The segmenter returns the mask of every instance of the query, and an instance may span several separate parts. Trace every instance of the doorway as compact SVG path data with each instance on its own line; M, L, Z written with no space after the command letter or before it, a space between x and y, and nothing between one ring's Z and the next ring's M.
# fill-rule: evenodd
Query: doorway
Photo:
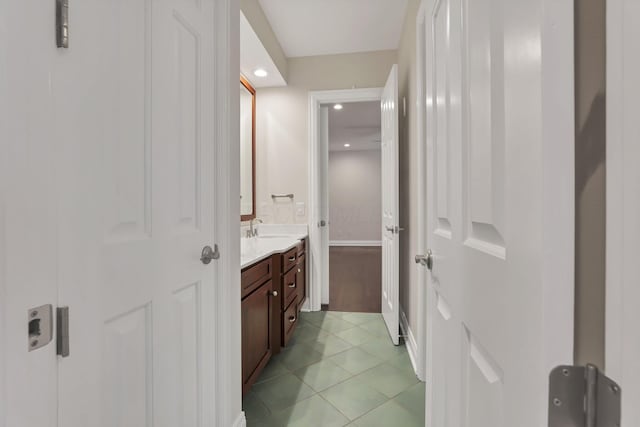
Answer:
M323 302L332 311L381 313L382 252L381 229L382 192L381 185L381 119L380 104L377 100L342 104L327 104L329 115L329 141L328 170L329 192L329 285L324 289L329 295L323 295Z

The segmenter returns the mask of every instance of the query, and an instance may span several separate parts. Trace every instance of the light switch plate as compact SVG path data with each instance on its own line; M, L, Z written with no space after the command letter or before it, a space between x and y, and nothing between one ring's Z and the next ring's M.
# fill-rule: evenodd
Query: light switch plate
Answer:
M296 216L303 217L301 216L305 216L305 203L303 202L296 202Z

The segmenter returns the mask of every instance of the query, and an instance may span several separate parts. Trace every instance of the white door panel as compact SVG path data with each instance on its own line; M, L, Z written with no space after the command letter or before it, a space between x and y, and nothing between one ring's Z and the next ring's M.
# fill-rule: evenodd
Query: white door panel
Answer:
M559 50L572 57L572 31L547 30L547 19L571 28L572 11L570 7L548 7L547 1L502 1L430 0L424 2L426 30L426 112L428 241L433 253L433 267L428 280L428 363L427 424L434 427L461 426L469 427L538 426L546 424L547 380L551 366L572 362L573 264L573 227L573 78L571 61L548 62ZM564 88L554 93L547 89L562 80ZM545 45L545 56L539 54Z
M57 71L57 95L69 94L63 102L58 126L63 148L61 152L61 221L60 304L70 306L71 357L60 360L60 426L193 426L214 425L211 411L205 409L215 400L211 392L214 378L204 374L204 364L214 364L215 262L204 266L199 260L204 245L214 245L214 89L214 1L146 0L101 2L92 0L76 7L71 47L59 61Z
M321 171L319 178L319 190L320 198L318 206L319 211L317 216L318 220L312 226L317 226L320 236L318 250L319 256L318 260L321 271L320 275L321 279L321 303L328 305L330 301L329 295L330 285L330 269L329 246L330 227L329 214L329 107L322 105L319 109L319 117L318 124L319 128L318 153L319 170Z
M381 119L382 193L382 313L394 345L399 345L399 218L399 191L398 148L399 139L398 112L398 67L394 65L382 93L381 104Z
M622 427L632 427L640 425L640 364L640 343L637 327L639 321L638 306L640 302L640 290L638 286L637 260L640 253L637 242L640 237L640 172L638 168L640 149L638 138L640 131L638 116L640 109L636 103L640 94L640 55L638 51L638 42L640 35L640 4L634 1L622 0L607 1L607 203L607 238L606 349L606 374L621 385L622 391Z

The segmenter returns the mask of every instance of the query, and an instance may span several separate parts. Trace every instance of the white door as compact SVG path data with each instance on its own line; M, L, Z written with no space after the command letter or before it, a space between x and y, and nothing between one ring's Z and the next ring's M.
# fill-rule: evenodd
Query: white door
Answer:
M640 249L637 244L640 236L640 171L637 166L640 159L640 125L638 118L640 111L637 101L640 94L640 53L637 46L640 35L640 3L633 0L608 0L607 8L607 192L606 339L606 374L622 387L622 427L634 427L640 425L640 336L637 331L640 320L640 293L637 266Z
M52 61L56 51L52 28L55 2L4 2L0 8L0 31L4 36L0 42L0 151L0 427L56 426L56 397L57 383L55 342L31 352L28 351L28 309L45 304L55 304L58 292L57 261L57 226L56 165L54 160L57 150L54 134L55 118L51 84Z
M59 97L58 133L60 140L60 230L59 305L70 307L70 357L59 361L59 426L172 426L190 427L214 425L215 347L216 261L206 265L199 260L204 246L214 246L215 144L214 0L90 0L72 4L71 49L60 53L55 78L55 96Z
M541 0L425 0L423 9L426 16L426 111L428 243L434 254L427 285L427 425L431 427L539 427L547 424L548 375L554 366L573 363L573 237L574 233L573 8L572 3Z
M399 198L398 141L399 141L398 116L398 67L394 64L383 91L381 101L381 126L382 192L382 313L392 340L395 345L399 345Z
M315 159L312 163L313 172L318 179L314 207L311 218L310 232L311 254L311 264L312 271L309 276L314 278L320 282L312 285L315 289L320 289L319 293L313 293L310 308L315 311L319 311L322 304L329 304L329 193L328 170L329 142L329 114L327 105L320 105L317 111L317 126L318 138L315 150ZM320 300L314 297L319 294Z

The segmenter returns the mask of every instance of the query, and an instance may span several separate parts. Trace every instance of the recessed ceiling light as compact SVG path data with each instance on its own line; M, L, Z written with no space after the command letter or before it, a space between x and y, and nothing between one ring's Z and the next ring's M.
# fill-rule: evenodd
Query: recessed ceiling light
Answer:
M261 68L259 68L254 71L254 75L257 77L266 77L268 74L269 73L265 70Z
M347 143L343 145L345 146L344 147L348 148L348 147L352 146L348 143Z
M342 110L343 108L342 104L335 104L333 108L336 110Z

